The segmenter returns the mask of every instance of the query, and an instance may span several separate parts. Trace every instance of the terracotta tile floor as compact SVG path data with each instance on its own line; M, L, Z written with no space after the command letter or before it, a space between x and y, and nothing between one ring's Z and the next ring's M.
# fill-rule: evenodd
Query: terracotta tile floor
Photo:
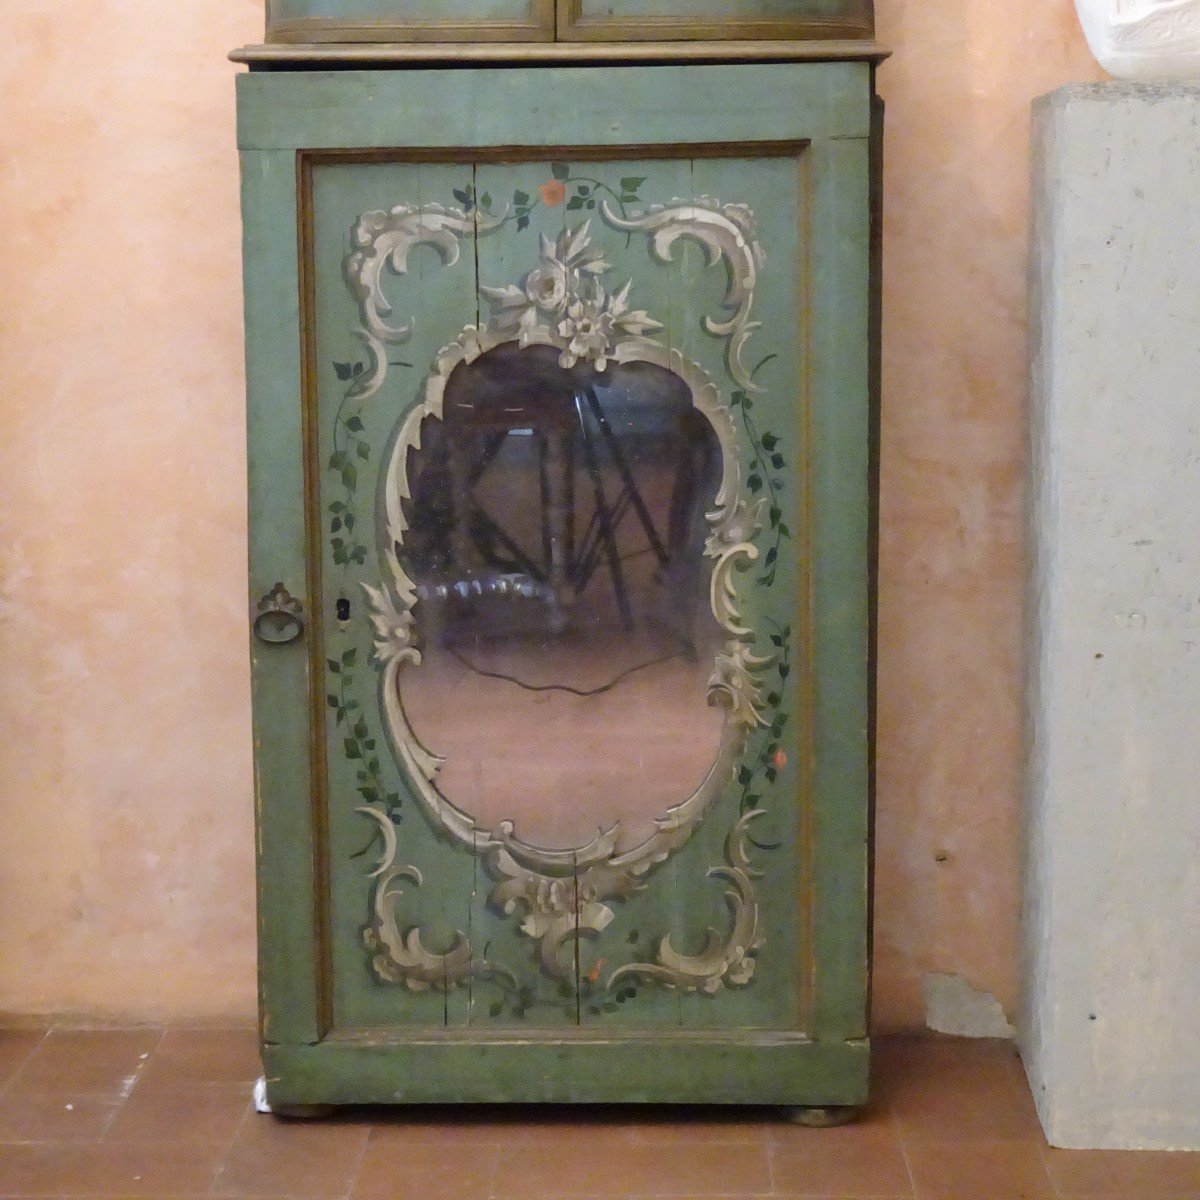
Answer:
M1200 1200L1200 1154L1069 1153L1046 1148L1016 1054L1008 1043L894 1039L878 1045L875 1099L857 1125L819 1132L790 1125L768 1110L502 1110L488 1109L358 1110L321 1123L286 1123L252 1113L249 1090L259 1071L252 1029L84 1030L0 1030L0 1197L183 1200L211 1197L288 1200L646 1200L650 1197L820 1200Z

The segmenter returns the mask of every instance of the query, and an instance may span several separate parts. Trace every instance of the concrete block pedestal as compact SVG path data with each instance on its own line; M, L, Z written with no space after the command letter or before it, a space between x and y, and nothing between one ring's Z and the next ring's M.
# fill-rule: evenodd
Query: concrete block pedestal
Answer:
M1051 1144L1083 1148L1200 1149L1200 85L1105 84L1068 87L1038 102L1035 111L1031 511L1032 581L1028 628L1028 861L1025 938L1027 995L1020 1031L1025 1061Z

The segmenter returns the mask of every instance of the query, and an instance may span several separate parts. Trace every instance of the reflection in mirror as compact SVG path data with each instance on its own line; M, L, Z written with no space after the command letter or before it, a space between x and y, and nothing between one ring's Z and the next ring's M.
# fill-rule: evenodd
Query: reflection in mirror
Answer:
M403 507L409 528L397 552L418 596L414 611L424 662L402 676L403 705L421 743L446 760L436 783L442 795L488 830L509 819L522 841L550 849L577 848L620 820L622 850L644 841L667 809L686 800L704 780L717 758L726 710L708 706L708 683L725 636L712 614L704 546L721 473L720 450L710 423L693 407L688 386L669 370L647 363L565 370L555 349L509 343L455 369L446 387L442 421L427 420L407 465L412 497Z

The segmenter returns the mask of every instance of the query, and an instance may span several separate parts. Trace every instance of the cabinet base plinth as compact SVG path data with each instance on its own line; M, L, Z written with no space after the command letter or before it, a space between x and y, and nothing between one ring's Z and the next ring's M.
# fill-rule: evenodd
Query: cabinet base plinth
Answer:
M315 1106L363 1104L502 1103L762 1105L829 1113L852 1112L868 1098L869 1045L865 1040L813 1043L790 1035L752 1034L744 1038L708 1035L633 1039L641 1053L631 1056L625 1039L595 1040L526 1037L491 1041L466 1038L327 1040L315 1045L266 1044L263 1048L271 1110L286 1115Z

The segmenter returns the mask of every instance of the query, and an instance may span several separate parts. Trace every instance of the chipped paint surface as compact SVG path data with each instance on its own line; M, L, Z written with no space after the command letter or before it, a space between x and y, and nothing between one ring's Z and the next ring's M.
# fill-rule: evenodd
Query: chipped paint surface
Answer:
M931 973L925 976L922 983L926 1009L926 1022L929 1029L947 1035L968 1038L1013 1038L1015 1032L998 1000L987 992L975 988L960 975Z

